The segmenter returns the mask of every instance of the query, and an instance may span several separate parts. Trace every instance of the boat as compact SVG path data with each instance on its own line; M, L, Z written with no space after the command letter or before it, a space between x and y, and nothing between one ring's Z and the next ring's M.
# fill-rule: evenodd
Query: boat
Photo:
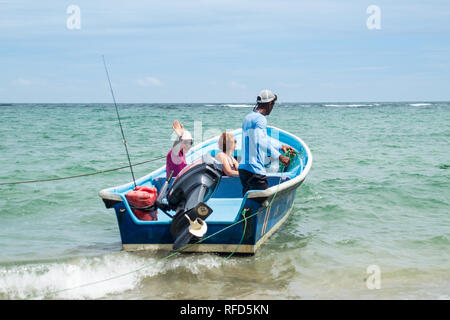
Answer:
M178 250L184 252L205 252L254 254L261 245L286 221L292 210L297 189L302 184L310 170L312 163L312 156L309 148L302 139L279 128L267 126L267 135L269 140L277 140L282 144L290 146L296 151L289 166L285 168L281 167L278 160L269 157L266 166L269 188L265 190L249 190L243 197L241 183L239 177L223 176L220 164L213 158L220 151L217 144L219 137L215 137L193 146L186 155L187 166L175 177L167 177L165 165L131 183L100 190L99 195L107 208L115 209L123 249L127 251L146 250ZM153 191L151 199L157 198L149 208L138 208L132 202L130 196L133 191L140 188ZM241 151L242 129L231 131L237 142L234 156L239 162ZM143 219L140 209L148 209L156 219Z

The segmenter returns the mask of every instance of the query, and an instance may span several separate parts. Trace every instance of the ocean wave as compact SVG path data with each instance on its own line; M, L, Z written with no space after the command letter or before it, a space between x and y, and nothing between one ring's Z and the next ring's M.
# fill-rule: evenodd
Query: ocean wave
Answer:
M138 260L129 258L123 259L116 256L105 256L100 258L97 257L93 259L85 258L69 263L58 263L31 265L24 265L16 267L0 269L0 297L8 299L40 299L47 298L80 299L91 299L100 298L106 295L131 289L135 287L141 275L134 273L127 276L117 277L117 275L137 268L142 265ZM94 285L85 285L89 283L97 283ZM101 281L105 279L111 279L110 281Z
M412 241L416 244L429 245L449 245L450 243L450 238L445 234L441 234L443 235L439 235L421 239L416 239Z
M198 274L208 269L215 268L225 263L234 263L212 255L180 257L164 260L155 257L141 256L125 252L120 252L97 257L86 257L78 259L73 259L69 262L58 262L43 264L22 265L18 266L0 267L0 299L97 299L134 289L146 278L155 276L174 270L178 272L188 272L192 274Z
M414 103L412 104L408 104L411 106L416 107L425 106L429 106L433 104L430 103Z
M254 107L254 105L242 104L224 104L221 106L226 106L232 108L250 108Z
M254 105L246 104L204 104L205 107L222 107L239 108L247 108L254 107Z
M329 107L366 107L373 106L377 106L380 104L324 104L324 106Z
M359 240L358 239L354 239L349 238L345 239L339 240L335 243L338 245L343 246L347 246L351 247L356 246L359 242Z

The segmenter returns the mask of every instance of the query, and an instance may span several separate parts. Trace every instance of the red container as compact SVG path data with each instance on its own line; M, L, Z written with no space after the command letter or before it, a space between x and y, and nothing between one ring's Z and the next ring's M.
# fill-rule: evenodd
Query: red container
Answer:
M153 187L142 186L138 186L133 190L128 192L126 195L127 200L131 207L133 212L138 219L146 221L153 221L157 220L157 212L156 208L150 209L141 209L143 208L147 208L151 206L156 202L157 196L157 189Z

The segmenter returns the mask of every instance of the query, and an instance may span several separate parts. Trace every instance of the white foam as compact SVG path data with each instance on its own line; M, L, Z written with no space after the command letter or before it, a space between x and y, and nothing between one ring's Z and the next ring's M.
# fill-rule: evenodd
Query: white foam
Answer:
M329 107L358 107L375 106L372 104L324 104L324 106Z
M433 104L427 103L415 103L413 104L408 104L411 106L416 107L425 106L429 106Z
M199 274L204 271L205 268L208 269L219 267L226 261L222 258L216 256L208 255L201 256L195 255L188 256L175 259L170 259L165 262L165 271L174 270L178 268L183 268L184 271L188 270L194 274Z
M222 106L225 106L233 108L249 108L254 107L254 105L240 104L225 104Z
M175 257L160 261L156 258L141 257L125 252L120 252L97 257L82 258L67 262L58 262L45 264L27 265L0 268L0 299L45 299L49 298L66 299L96 299L136 288L144 278L151 277L174 269L181 268L185 271L197 274L204 270L218 267L224 262L221 258L209 255L199 256Z
M72 299L92 299L99 298L111 293L124 291L134 288L140 277L143 276L138 273L132 273L125 276L117 277L136 268L142 267L144 261L127 255L106 255L101 257L79 259L71 262L45 264L22 266L6 269L0 269L0 293L5 295L9 298L44 298L47 296ZM89 283L98 283L94 285L84 286ZM149 272L152 270L145 270L144 272ZM107 281L104 279L112 279Z

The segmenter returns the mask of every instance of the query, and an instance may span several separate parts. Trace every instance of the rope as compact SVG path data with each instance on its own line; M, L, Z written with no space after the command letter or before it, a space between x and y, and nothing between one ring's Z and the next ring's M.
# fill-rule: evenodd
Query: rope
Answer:
M291 168L296 166L298 163L298 155L296 151L292 151L288 150L284 153L284 156L286 156L290 158L290 161L288 166L283 166L285 165L281 162L280 161L279 168L282 173L287 167L291 166Z
M181 253L183 251L208 239L242 222L244 219L237 221L226 227L204 238L198 240L197 242L189 244L173 252L166 256L151 263L134 270L114 276L100 280L83 284L76 286L59 290L53 291L46 294L48 295L53 295L64 292L81 288L101 283L116 279L135 273L152 266L162 261ZM30 300L39 297L39 295L30 296L25 298L25 300ZM250 218L254 216L260 212L257 211L245 219L245 220Z
M242 235L239 243L234 250L234 251L229 254L226 259L229 260L227 259L231 258L238 249L242 243L244 236L246 232L247 224L247 219L248 219L245 215L248 210L249 209L244 208L242 211L242 215L244 218L244 226Z
M37 183L51 181L69 179L88 176L93 175L114 171L122 169L129 168L129 164L128 166L124 166L116 168L98 171L89 173L71 176L44 179L36 180L17 181L11 182L0 182L0 185L12 185L16 184L33 183ZM166 158L164 155L163 157L161 157L145 161L134 164L131 166L136 166L140 165L154 161L160 160Z
M246 230L247 223L247 219L251 217L254 215L252 215L248 218L244 215L248 209L244 208L242 212L245 221L244 230L241 239L239 243L235 249L226 259L229 259L238 249L242 243ZM279 186L280 186L284 171L284 170L287 166L283 165L285 164L280 163L280 167L281 173L279 181L277 187L277 189L271 201L267 207L268 208L270 208L273 202L276 197L279 190ZM296 154L292 155L289 151L286 151L285 155L288 156L288 154L289 154L291 161L296 157Z
M189 248L202 242L215 236L244 221L244 230L241 239L239 243L235 249L231 254L227 256L226 260L232 257L242 243L245 233L247 225L247 220L260 213L261 212L257 211L246 218L246 213L248 210L248 208L244 208L241 213L243 219L239 220L220 230L204 238L200 239L196 242L185 246L177 250L162 258L157 260L152 263L131 271L108 278L96 281L83 284L73 287L59 290L48 293L48 294L52 295L93 285L105 282L123 277L140 271L156 264L161 261L166 260L176 255ZM278 184L277 189L271 201L267 207L268 208L271 206L278 193L284 171L283 173L283 169ZM25 298L25 300L33 299L39 296L34 296ZM284 165L281 166L285 167Z
M241 244L244 237L247 224L247 220L260 213L259 210L247 217L245 214L248 210L247 208L243 208L241 215L243 216L243 219L239 220L220 230L204 238L198 240L197 242L189 244L173 252L166 256L151 263L134 270L121 274L104 279L96 281L83 284L73 287L63 289L47 293L47 294L52 295L85 287L105 282L123 277L131 274L136 273L142 270L150 267L162 261L170 258L193 246L201 243L206 240L211 238L227 230L244 221L244 231L240 241L236 248L226 259L227 260L235 253ZM267 207L271 206L278 192L281 181L283 175L280 175L280 179L278 184L277 189L271 201ZM29 300L38 297L37 295L25 298L25 300Z

